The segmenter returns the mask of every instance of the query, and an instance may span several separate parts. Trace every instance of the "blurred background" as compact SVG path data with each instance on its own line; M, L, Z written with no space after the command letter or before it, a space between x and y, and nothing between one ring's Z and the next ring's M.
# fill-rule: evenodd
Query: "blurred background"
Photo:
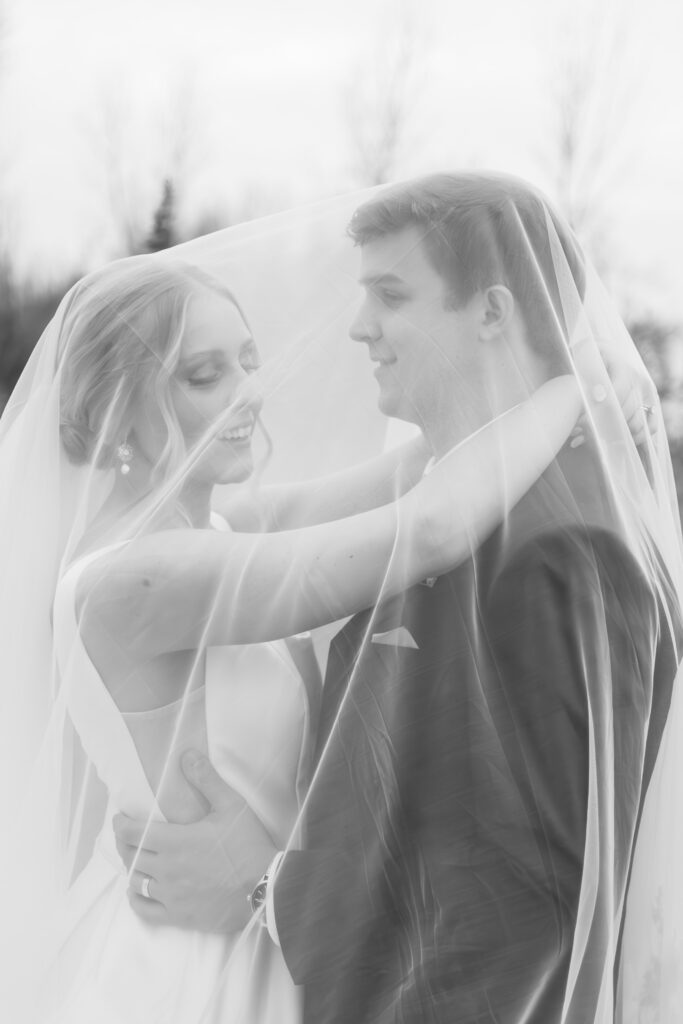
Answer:
M678 0L486 0L115 0L0 0L0 409L64 291L83 273L115 257L162 248L231 224L368 185L436 170L490 168L516 173L539 185L564 211L612 292L661 393L681 499L683 495L683 62L683 7Z

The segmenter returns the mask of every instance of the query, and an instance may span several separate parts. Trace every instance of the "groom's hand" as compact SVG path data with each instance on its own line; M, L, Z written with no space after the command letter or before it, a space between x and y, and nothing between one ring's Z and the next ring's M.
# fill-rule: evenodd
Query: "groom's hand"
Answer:
M276 849L266 829L241 796L223 781L205 756L188 751L181 760L186 778L208 799L212 810L198 822L184 825L156 822L138 822L120 813L113 819L118 851L130 875L129 897L132 908L142 919L155 924L166 924L199 931L228 933L241 930L252 915L248 897L275 855Z

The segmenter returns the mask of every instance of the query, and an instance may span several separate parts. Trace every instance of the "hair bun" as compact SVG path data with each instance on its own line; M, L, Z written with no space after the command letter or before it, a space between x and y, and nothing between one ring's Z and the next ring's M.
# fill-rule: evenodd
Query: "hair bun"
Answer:
M77 465L85 464L91 459L94 439L92 431L85 423L72 420L67 420L60 423L60 437L64 449L70 462Z

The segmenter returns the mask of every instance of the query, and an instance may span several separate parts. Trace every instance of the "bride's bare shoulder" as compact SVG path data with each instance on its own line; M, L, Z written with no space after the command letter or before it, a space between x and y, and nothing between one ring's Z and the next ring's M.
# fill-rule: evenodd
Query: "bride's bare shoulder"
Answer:
M83 567L79 574L77 593L80 598L98 601L115 596L132 596L138 591L146 591L163 580L180 575L187 577L196 563L196 557L206 541L199 535L213 531L199 531L189 528L163 530L102 547L93 557L85 556Z
M140 654L147 650L146 644L166 649L169 639L165 634L177 628L189 612L203 614L212 589L210 584L219 556L216 544L230 544L233 535L228 531L185 529L162 530L101 550L96 557L88 560L80 571L75 594L76 611L83 637L105 634L115 636Z

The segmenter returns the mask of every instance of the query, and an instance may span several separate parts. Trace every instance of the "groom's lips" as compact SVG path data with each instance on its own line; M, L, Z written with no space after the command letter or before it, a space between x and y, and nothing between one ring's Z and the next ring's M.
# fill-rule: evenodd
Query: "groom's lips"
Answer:
M393 359L373 359L372 362L375 363L374 375L377 376L386 368L392 365L396 361Z
M396 357L392 355L383 357L376 354L371 353L370 358L371 362L377 364L377 368L391 364L396 361Z

